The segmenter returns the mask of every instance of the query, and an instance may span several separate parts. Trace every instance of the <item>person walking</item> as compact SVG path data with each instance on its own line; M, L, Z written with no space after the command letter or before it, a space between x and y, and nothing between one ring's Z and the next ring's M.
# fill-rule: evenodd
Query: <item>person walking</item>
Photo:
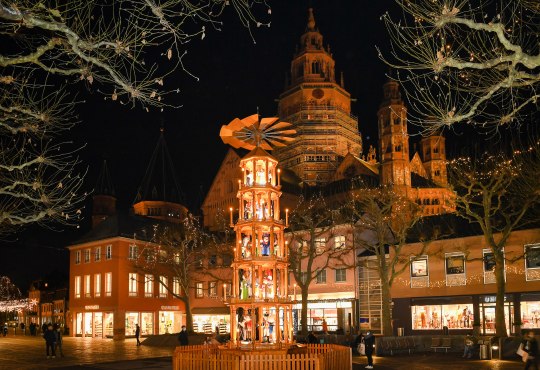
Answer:
M135 334L136 340L137 341L136 345L139 346L141 345L140 338L140 327L137 323L136 326Z
M5 323L2 330L4 338L8 333L8 327L7 323Z
M56 346L56 352L60 354L61 357L65 357L64 356L62 348L63 340L61 329L59 325L57 324L54 325L54 331L56 340L55 344L56 342L55 348Z
M46 345L46 353L48 360L50 357L51 354L53 359L56 357L55 349L56 335L54 332L53 327L52 325L49 325L45 330L43 334L43 338L45 339Z
M328 334L328 326L326 321L323 317L322 326L322 330L324 334Z
M463 358L471 358L473 354L473 350L474 346L476 343L476 338L471 334L473 333L469 333L465 338Z
M364 367L368 369L373 369L373 356L372 358L374 347L375 342L375 338L374 336L370 330L369 329L363 339L364 340L365 348L365 354L367 358L368 364L368 365Z
M181 346L185 346L189 344L189 342L187 330L185 324L184 326L183 324L182 329L178 336L178 339L181 345Z
M529 369L532 366L534 366L534 369L538 370L538 364L537 360L538 350L538 343L536 339L533 331L529 331L526 336L522 343L523 347L523 350L527 353L527 357L525 363L525 370Z

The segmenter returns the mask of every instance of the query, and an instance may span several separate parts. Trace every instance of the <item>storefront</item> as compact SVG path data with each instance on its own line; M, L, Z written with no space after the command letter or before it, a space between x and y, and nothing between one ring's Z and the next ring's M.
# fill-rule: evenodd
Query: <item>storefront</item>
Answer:
M111 338L113 337L113 324L114 314L111 312L103 312L99 311L99 305L87 305L85 308L85 312L77 312L75 315L75 335L78 336L88 337Z
M180 332L183 321L183 315L178 306L160 306L161 310L156 312L146 311L126 311L124 317L124 334L126 337L135 336L136 324L139 324L141 329L141 336L160 334L176 333ZM75 313L75 335L83 337L113 338L114 326L114 316L119 314L112 312L105 312L99 311L99 305L89 305L84 307L86 311Z
M348 333L353 324L352 319L353 306L351 301L339 301L335 302L308 302L307 319L307 327L308 331L321 332L323 331L323 320L326 321L328 332L336 332L341 329L344 333ZM293 327L295 332L299 332L300 328L301 311L302 307L300 303L293 306Z
M195 332L209 334L216 332L216 328L218 328L220 334L230 333L230 312L228 307L214 307L202 308L192 308L193 322L193 329Z
M441 330L446 330L450 332L469 331L473 329L475 323L479 324L480 334L486 335L495 334L495 317L496 297L492 295L479 295L475 296L431 297L404 299L394 299L393 317L396 327L403 327L407 333L418 331ZM540 295L533 297L529 295L516 294L506 296L504 307L506 327L508 333L513 334L514 328L514 305L519 304L523 324L522 328L540 328Z

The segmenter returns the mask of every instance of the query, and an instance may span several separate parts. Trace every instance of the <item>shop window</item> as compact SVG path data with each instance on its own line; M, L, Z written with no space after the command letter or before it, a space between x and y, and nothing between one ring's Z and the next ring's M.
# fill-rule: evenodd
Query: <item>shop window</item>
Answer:
M138 285L137 278L137 273L129 273L128 276L128 295L132 297L137 296L137 289Z
M209 296L212 297L217 297L217 282L213 281L211 282L209 282Z
M520 304L522 318L521 316L522 328L527 329L540 328L540 301L522 301Z
M451 286L466 285L465 262L465 257L463 253L447 253L445 256L446 282L446 286Z
M128 255L128 259L131 260L136 260L138 256L138 246L136 245L130 245L129 248Z
M74 294L75 298L81 298L81 285L82 283L81 276L75 276L74 281Z
M346 282L346 270L345 268L335 269L335 282L337 283L342 282Z
M80 264L81 262L81 251L79 250L75 252L75 264Z
M94 277L94 297L99 298L97 297L101 297L101 274L95 274Z
M196 298L202 298L204 295L204 290L203 284L202 282L198 282L197 284L196 282Z
M165 276L160 276L159 289L159 297L162 298L167 298L168 292L167 293L168 283L168 278Z
M110 297L112 294L112 274L113 273L109 272L105 274L105 296Z
M106 260L111 260L112 258L112 245L107 245L106 248Z
M525 258L526 276L526 280L529 281L536 280L540 280L540 243L535 244L525 245Z
M85 298L90 298L91 296L91 275L85 275L84 282L84 290Z
M94 260L95 262L99 262L101 259L101 247L96 247L94 250Z
M337 250L341 250L345 249L345 237L344 235L334 236L334 249Z
M410 267L411 283L411 288L423 288L429 286L429 279L428 260L428 256L422 256L418 257L411 257Z
M316 282L319 284L325 284L326 282L326 269L321 269L323 270L319 270L316 275Z
M154 293L154 278L152 274L145 274L145 297L153 297Z
M91 250L89 249L85 249L84 252L84 263L90 263Z
M446 326L450 330L455 330L472 329L473 323L473 307L472 303L464 303L460 304L434 305L415 305L411 306L412 330L439 330Z

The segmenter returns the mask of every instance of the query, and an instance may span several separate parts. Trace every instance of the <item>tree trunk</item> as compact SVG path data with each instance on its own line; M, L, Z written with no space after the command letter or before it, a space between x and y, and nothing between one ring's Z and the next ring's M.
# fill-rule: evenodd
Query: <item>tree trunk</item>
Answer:
M181 300L184 302L186 315L186 328L188 332L193 332L193 316L191 310L190 302L189 298L185 298Z
M496 335L500 337L506 337L507 333L505 321L505 314L504 310L505 304L505 288L504 265L504 256L502 252L494 253L495 260L496 258L495 274L497 289L496 297L495 318L495 325Z
M307 316L308 294L308 285L301 287L301 302L302 306L301 311L301 332L303 336L307 336L308 334L307 321Z
M386 279L381 279L382 316L382 334L385 336L393 336L392 317L391 307L392 301L389 284Z

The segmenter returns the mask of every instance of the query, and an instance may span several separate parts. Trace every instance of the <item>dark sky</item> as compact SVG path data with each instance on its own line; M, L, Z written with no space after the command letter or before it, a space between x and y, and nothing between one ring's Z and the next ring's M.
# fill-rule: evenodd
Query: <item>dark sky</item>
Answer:
M242 118L255 113L258 107L262 116L274 116L277 111L276 99L283 90L286 73L289 69L293 54L307 23L307 8L311 5L314 9L316 23L324 38L324 45L330 45L336 64L336 76L344 73L345 87L356 101L353 105L353 114L359 117L359 127L364 139L364 148L376 143L376 115L387 68L378 58L375 46L388 47L387 35L380 17L387 10L399 16L392 0L365 1L337 0L280 0L268 2L272 5L271 28L253 28L254 44L247 30L241 26L238 20L227 14L221 32L208 30L204 40L194 40L184 61L187 68L201 80L197 81L180 72L165 82L180 86L181 92L172 103L183 105L177 109L168 109L161 113L147 113L139 107L131 108L109 101L104 101L102 95L83 92L79 95L88 102L79 107L80 124L71 134L76 143L86 146L80 155L88 167L87 190L94 188L103 159L107 159L120 207L125 209L131 205L159 135L159 129L163 122L165 129L165 136L188 207L196 213L228 148L219 139L219 128L236 117ZM32 279L54 273L67 274L67 252L64 247L81 233L87 231L89 223L85 220L79 230L50 233L30 228L18 236L25 243L6 245L3 251L3 263L0 275L10 275L24 292Z

